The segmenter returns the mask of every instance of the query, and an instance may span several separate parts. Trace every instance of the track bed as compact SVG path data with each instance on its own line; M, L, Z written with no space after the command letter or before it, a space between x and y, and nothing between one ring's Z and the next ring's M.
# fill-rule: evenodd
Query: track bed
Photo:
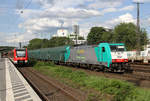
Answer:
M75 89L71 88L68 87L51 78L43 75L30 67L27 67L23 68L19 68L19 70L30 83L31 81L31 83L38 92L42 96L43 100L48 101L83 101L85 100L83 95L76 91Z

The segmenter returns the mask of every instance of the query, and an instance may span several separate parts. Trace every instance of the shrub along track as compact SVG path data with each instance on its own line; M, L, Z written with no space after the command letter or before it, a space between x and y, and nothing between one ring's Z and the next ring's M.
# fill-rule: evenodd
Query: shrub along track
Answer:
M61 84L57 81L52 78L46 76L33 69L30 67L25 67L23 68L19 68L19 70L23 75L30 83L30 84L35 87L32 87L36 90L43 100L48 101L84 101L85 99L83 95L82 96L81 92L76 91L75 89L71 88L68 87L63 84Z
M128 81L135 84L137 86L143 87L150 88L150 65L143 65L139 64L141 65L132 64L131 67L133 68L133 72L131 73L123 73L125 74L116 73L104 72L100 71L96 72L98 71L92 71L88 69L75 67L76 68L72 67L71 67L72 69L77 70L82 70L88 73L89 74L90 74L98 76L103 76L109 78L114 78Z

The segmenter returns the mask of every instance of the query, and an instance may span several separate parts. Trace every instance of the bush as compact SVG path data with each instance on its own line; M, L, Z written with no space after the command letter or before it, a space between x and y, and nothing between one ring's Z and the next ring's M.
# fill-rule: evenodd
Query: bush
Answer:
M97 76L93 76L89 75L86 73L82 71L78 70L74 71L70 68L67 68L63 66L53 66L54 64L51 65L51 63L38 62L34 67L38 69L37 70L43 71L44 69L45 74L49 74L50 73L54 75L52 76L58 77L63 79L63 78L67 79L72 82L73 86L75 84L79 86L91 89L95 89L95 90L99 91L104 94L109 94L113 96L114 96L114 101L149 101L150 97L150 91L143 90L136 87L132 84L128 82L114 79L110 79L103 77Z

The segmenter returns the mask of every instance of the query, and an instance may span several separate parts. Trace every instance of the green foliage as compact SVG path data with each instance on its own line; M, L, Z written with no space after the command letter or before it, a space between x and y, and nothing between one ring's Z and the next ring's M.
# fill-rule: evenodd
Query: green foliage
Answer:
M96 95L92 93L93 94L89 94L87 101L99 101L100 96L98 95ZM103 100L102 99L102 101L103 101Z
M80 36L78 36L78 40L84 40L84 37Z
M32 49L30 50L35 49L41 48L42 39L34 38L36 39L33 39L29 41L29 45L28 46L27 45L28 49Z
M37 68L35 67L48 66L55 66L53 62L47 62L37 61L39 62L35 61L37 62L33 61L34 63L34 67Z
M141 46L146 45L148 42L148 38L147 33L145 29L144 29L140 31L140 35L141 33L140 37L141 35L140 42ZM142 47L141 47L142 49L144 48Z
M147 36L147 32L144 30L140 30L140 32L138 36L137 33L137 29L136 25L135 25L132 23L122 23L118 25L114 28L114 30L113 41L117 43L121 42L124 43L125 43L127 50L131 50L139 48L143 49L142 48L142 46L146 44L147 44L147 40L148 40ZM137 47L137 38L140 37L140 47Z
M30 64L30 66L33 66L37 64L37 61L33 60L35 59L30 59L29 61L28 59L28 64Z
M106 31L106 29L102 27L92 27L90 31L90 33L89 33L87 38L88 44L97 44L101 42L119 43L125 43L127 50L140 49L138 48L143 49L143 45L146 45L148 41L147 32L144 30L140 29L140 32L138 36L137 33L137 29L136 25L135 25L132 23L121 23L115 27L114 30L110 31ZM137 39L140 38L140 46L137 46Z
M106 31L106 29L102 27L92 27L87 37L88 44L97 44L101 42L111 42L112 32L110 31Z
M42 39L41 46L41 48L45 48L49 47L49 40L47 39Z
M145 29L140 29L140 31L139 35L137 35L137 26L132 23L120 23L120 24L116 26L113 30L106 30L105 28L101 27L92 27L87 37L87 40L88 44L97 44L102 42L117 43L125 43L127 50L131 50L141 48L139 49L143 49L143 46L147 44L148 40L147 33ZM66 45L73 45L73 41L70 39L66 37L52 37L50 40L46 39L40 39L36 38L29 41L29 46L28 44L27 48L32 50L33 49L46 48L50 47L54 47ZM137 45L137 39L139 36L140 40L140 46ZM80 36L78 38L79 40L83 40L84 38Z
M30 50L42 48L54 47L68 45L73 45L73 41L66 37L52 37L50 40L46 39L40 39L36 38L29 41L29 45L26 47Z
M72 45L73 44L72 40L68 39L70 38L64 37L52 37L49 41L50 45L49 43L49 47L54 47L66 45Z
M10 49L8 48L12 49L16 47L11 46L0 46L0 49Z
M0 52L6 52L10 51L16 47L10 46L0 46Z
M149 101L150 97L150 90L146 90L140 89L136 87L132 84L124 81L113 79L109 79L104 77L88 75L88 74L82 71L78 70L74 71L70 68L67 68L63 66L61 66L49 65L52 63L43 63L39 62L41 63L37 63L34 68L35 68L40 71L41 71L46 74L52 76L62 78L62 79L65 78L65 79L64 83L67 79L72 82L68 83L70 84L79 86L84 87L87 89L94 89L101 92L103 94L110 94L110 95L114 96L112 101ZM90 96L90 100L92 98L94 98Z

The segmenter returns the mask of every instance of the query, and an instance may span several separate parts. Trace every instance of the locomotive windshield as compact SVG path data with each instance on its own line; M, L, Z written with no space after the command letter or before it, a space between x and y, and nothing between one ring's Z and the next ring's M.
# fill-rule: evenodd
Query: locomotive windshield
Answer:
M117 45L110 45L110 48L112 52L119 51L125 51L125 47L120 45L121 46Z
M25 50L17 50L16 52L18 57L25 57Z

